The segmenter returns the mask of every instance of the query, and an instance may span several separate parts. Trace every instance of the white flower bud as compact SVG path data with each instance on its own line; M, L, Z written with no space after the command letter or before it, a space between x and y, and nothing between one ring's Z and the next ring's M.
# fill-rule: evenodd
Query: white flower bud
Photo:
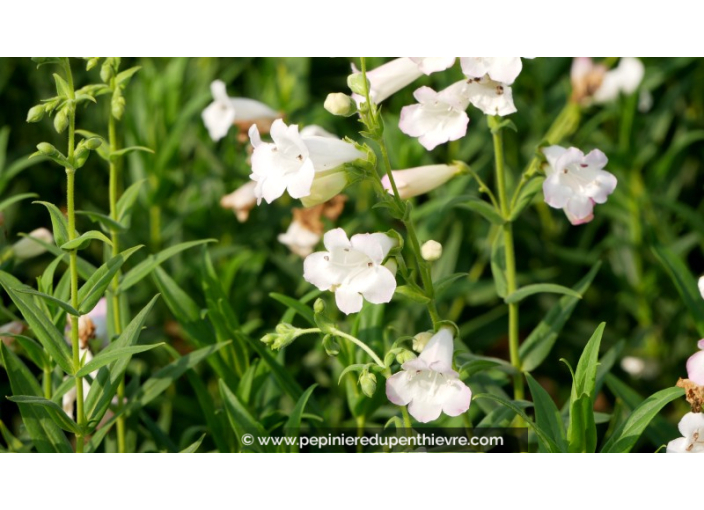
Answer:
M436 261L441 257L442 253L442 245L434 240L430 240L422 245L421 250L421 255L424 260L429 261Z
M53 242L53 237L51 232L45 228L39 228L29 233L28 236L21 239L14 244L12 248L16 258L20 260L23 260L35 257L45 252L46 250L43 246L29 237L35 238L49 244Z
M330 113L334 115L347 117L357 113L357 107L355 101L350 96L343 93L329 93L324 103L324 108Z
M419 333L413 337L413 342L412 347L415 352L421 353L429 341L433 336L433 332L429 331Z

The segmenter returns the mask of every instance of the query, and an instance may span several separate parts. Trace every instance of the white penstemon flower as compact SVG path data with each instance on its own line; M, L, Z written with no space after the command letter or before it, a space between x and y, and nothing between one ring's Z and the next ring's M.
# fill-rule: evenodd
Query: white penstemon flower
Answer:
M688 379L700 386L704 386L704 339L698 341L699 351L692 355L688 360L686 364L688 375Z
M419 70L426 75L445 70L453 66L456 59L456 57L409 57L413 62L417 64Z
M690 412L685 415L679 423L678 428L683 437L678 438L669 442L667 446L667 453L704 453L704 414Z
M516 112L517 111L513 101L512 90L510 86L501 82L496 81L484 76L485 77L472 79L467 85L465 89L465 93L470 103L487 115L492 115L505 116Z
M257 204L257 198L254 193L257 183L253 181L249 181L231 193L222 197L219 204L224 208L230 209L234 212L237 219L240 223L246 222L249 217L250 210Z
M335 293L337 307L346 314L355 313L361 310L364 300L374 304L389 303L397 287L394 273L382 264L389 252L395 246L395 241L384 233L362 234L353 235L349 240L343 229L338 228L325 233L323 240L327 252L317 252L310 255L304 260L304 279L322 290L329 290Z
M444 184L455 176L462 172L461 166L455 165L437 164L439 165L429 165L402 170L393 170L392 174L401 199L405 199L420 195L431 191ZM394 193L388 175L385 175L382 179L382 185L390 194Z
M225 83L220 80L216 80L211 83L211 90L214 101L202 111L202 118L211 138L216 142L225 136L235 121L250 122L265 119L276 119L281 115L262 102L247 98L231 98L227 95Z
M424 72L420 69L420 65L408 57L401 57L390 61L372 70L365 72L370 85L369 96L374 103L378 104L422 76ZM358 94L351 95L358 105L366 100ZM357 74L360 72L353 66L353 74Z
M437 419L443 412L449 416L458 416L467 411L471 402L471 389L459 379L459 374L452 369L453 343L452 335L448 329L442 329L428 341L418 358L403 363L401 371L388 378L386 384L386 393L389 400L396 405L408 405L408 412L419 422L426 423Z
M492 80L507 85L511 85L520 73L522 69L521 57L460 57L460 63L464 74L469 78L480 78L487 76ZM527 59L533 57L523 57Z
M285 233L279 234L277 238L279 242L285 245L295 254L301 257L306 257L312 253L314 248L320 240L321 236L317 233L312 231L303 223L294 218Z
M640 84L643 78L645 69L643 64L639 59L632 57L622 57L617 67L606 72L599 87L594 93L593 98L596 103L606 103L617 99L620 93L628 95L636 91Z
M560 208L564 210L570 222L574 225L586 223L593 219L593 208L595 204L601 204L606 202L609 195L615 190L617 183L616 177L607 171L603 170L608 161L604 153L596 149L585 156L583 152L575 148L566 149L559 146L552 146L542 149L549 165L546 171L547 177L543 184L544 197L547 204L554 208Z
M272 123L270 134L274 143L262 142L256 125L252 125L248 132L253 146L251 179L257 182L254 193L257 198L257 204L261 203L262 197L268 204L281 196L287 190L291 198L303 198L311 194L311 188L316 177L327 177L337 171L344 172L343 164L365 157L351 144L338 139L325 136L301 136L296 125L287 126L280 118Z
M449 141L457 140L465 136L469 119L466 110L470 102L469 98L466 92L467 84L464 79L437 93L429 87L422 87L413 92L418 104L403 107L400 117L399 128L407 135L419 138L419 142L429 151L440 145Z

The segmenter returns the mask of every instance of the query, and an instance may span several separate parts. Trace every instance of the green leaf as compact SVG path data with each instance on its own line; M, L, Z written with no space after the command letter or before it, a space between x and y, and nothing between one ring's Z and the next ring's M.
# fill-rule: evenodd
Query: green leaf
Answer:
M119 200L118 200L116 208L118 221L127 228L129 228L131 221L131 215L133 207L139 195L141 188L145 181L146 180L139 180L128 187L123 193Z
M46 294L42 292L37 291L29 287L15 289L19 292L36 296L42 299L58 306L71 315L78 316L82 314L75 309L68 303L51 295Z
M506 261L505 254L504 236L502 232L498 232L496 237L492 246L491 259L491 269L498 297L506 298L507 294Z
M10 197L0 202L0 211L4 210L15 203L28 198L35 198L39 196L35 193L24 193L22 194L18 194Z
M670 402L684 396L684 390L680 388L675 387L662 390L650 396L638 406L618 429L614 433L604 445L601 451L604 453L627 453L632 449L640 436L651 421L658 414L662 408Z
M130 256L143 246L137 246L124 251L112 258L95 271L79 290L78 295L79 309L82 314L90 313L104 294L107 288L124 263L128 260Z
M120 358L127 357L159 347L166 343L162 342L161 343L146 345L137 345L118 348L108 348L102 351L80 369L76 375L79 377L85 377L94 371Z
M50 253L58 257L62 257L62 259L67 265L69 262L70 254L62 250L53 244L47 243L40 239L27 235L20 234L22 236L28 238L42 246ZM90 278L97 268L79 256L77 258L77 268L80 277L86 280Z
M227 386L221 378L219 384L220 393L223 400L223 404L235 435L242 445L253 451L262 452L263 448L259 444L256 439L269 436L263 426L255 420L249 411L238 399ZM253 441L249 441L242 437L248 434Z
M351 364L343 369L338 379L338 385L341 384L341 383L343 379L346 374L354 371L355 372L360 372L366 368L368 364Z
M136 66L131 68L130 68L119 73L115 78L118 85L127 85L134 74L141 69L141 66Z
M41 345L31 338L21 335L17 335L9 333L3 333L2 336L8 336L14 338L24 350L27 357L40 369L52 368L49 356L46 354Z
M532 332L519 348L519 356L522 361L522 370L529 372L538 367L549 354L557 339L559 333L571 315L579 300L572 296L564 296L553 306L545 317ZM597 262L586 276L575 285L574 291L581 295L585 294L600 267L601 263Z
M525 298L534 294L541 293L550 293L568 295L580 299L582 298L581 294L570 288L555 284L532 284L520 288L511 294L507 296L504 300L507 304L519 302Z
M661 246L655 246L652 249L656 257L663 266L673 282L677 290L688 309L695 323L700 336L704 336L704 302L698 289L697 281L683 261L669 249Z
M149 148L141 146L130 146L110 153L110 160L114 161L127 154L131 152L145 152L149 153L154 154L153 150Z
M516 373L516 369L509 363L502 359L489 357L472 355L475 358L461 365L460 370L463 379L471 377L481 372L492 369L500 369L505 372L513 374Z
M302 417L307 403L312 393L318 384L314 384L309 387L299 399L284 426L284 434L288 437L299 437L299 433ZM290 448L292 452L298 452L298 445L297 443Z
M92 384L89 392L85 400L85 413L89 418L89 426L92 430L100 421L107 410L115 394L132 356L128 355L117 359L107 366L100 369ZM111 349L118 349L135 345L148 314L154 305L159 296L157 294L132 320L117 339L111 345Z
M7 273L0 271L0 283L17 307L37 338L42 344L48 353L62 369L66 374L73 374L74 369L70 352L63 335L42 311L34 303L31 295L18 291L30 288L20 283L17 279Z
M599 350L605 326L602 322L597 328L585 347L578 363L575 373L571 391L570 404L570 422L567 434L570 452L584 452L591 453L596 450L596 428L593 411L595 395L595 389Z
M294 310L312 326L316 326L313 310L307 305L293 298L277 293L270 293L269 296L275 300L281 303L289 308Z
M445 209L452 207L457 207L467 209L477 213L491 223L499 226L504 224L505 220L492 204L472 195L464 195L462 196L454 197L442 208Z
M223 342L200 349L190 353L175 360L158 371L144 383L130 400L127 406L128 413L138 408L146 405L166 390L175 380L179 378L187 371L214 353L226 346L230 342Z
M395 293L405 297L409 299L414 302L418 303L425 304L430 302L430 298L417 289L409 285L401 285L396 287Z
M109 217L109 216L99 213L91 211L75 211L76 215L80 215L88 217L92 221L101 225L105 231L109 232L111 229L116 230L121 232L127 230L127 227Z
M81 434L81 429L63 410L57 403L38 396L32 396L22 395L20 396L16 396L6 397L10 400L19 404L36 406L40 406L44 407L52 420L63 430L77 434Z
M559 411L555 403L547 392L530 374L526 373L525 375L534 404L536 421L536 425L544 431L557 445L562 452L567 452L567 443L565 437L564 425ZM549 445L542 442L540 444L541 451L549 451Z
M85 248L89 245L89 241L93 239L101 241L112 247L112 241L99 231L92 230L87 232L72 240L60 246L61 249L68 251Z
M542 185L545 179L541 176L539 177L534 177L525 184L516 198L515 203L511 212L509 219L512 222L516 220L527 206L531 203L536 194L542 189Z
M531 420L517 403L497 395L486 393L482 393L474 396L473 399L475 400L484 398L492 400L511 410L516 414L521 417L528 426L533 429L540 440L542 442L546 445L549 452L554 453L559 453L560 450L557 444L551 439L546 431L542 428L538 427L536 423Z
M59 74L54 73L53 76L55 81L57 93L58 96L62 96L66 98L72 97L74 92L72 88L68 84Z
M37 451L44 453L55 452L69 453L73 451L71 445L63 432L51 419L47 410L43 407L21 405L19 407L25 427ZM0 357L7 372L13 394L40 396L42 391L34 376L22 361L0 341Z
M179 452L180 453L196 453L206 435L205 433L200 436L200 438L189 446Z
M167 248L155 255L151 255L146 259L124 275L117 290L118 293L125 291L140 281L150 273L159 265L173 256L192 247L212 242L218 242L214 239L205 239L203 240L193 241L181 243Z
M48 202L40 201L36 201L32 203L42 204L48 209L51 218L53 230L53 235L57 246L61 246L68 242L69 237L67 219L55 205Z

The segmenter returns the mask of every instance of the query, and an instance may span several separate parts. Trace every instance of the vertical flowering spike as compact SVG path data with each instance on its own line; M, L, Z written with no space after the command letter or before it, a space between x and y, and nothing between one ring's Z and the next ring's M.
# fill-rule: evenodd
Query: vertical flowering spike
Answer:
M326 233L324 237L325 252L317 252L310 255L304 260L304 279L321 290L329 290L335 293L336 304L340 310L346 314L360 312L364 300L374 304L387 303L391 301L396 288L396 280L391 271L382 264L395 242L392 238L383 233L365 234L356 234L349 240L343 229L337 228Z
M704 414L690 412L685 415L679 423L678 428L683 437L670 441L667 446L667 453L704 453Z
M461 173L461 168L457 165L450 165L440 164L417 167L404 170L396 170L392 172L401 199L405 199L427 193L444 184L452 178ZM392 195L393 191L387 174L382 179L382 183L385 189Z
M467 411L471 402L471 390L459 378L459 374L452 369L453 343L452 335L448 329L442 329L428 341L418 358L403 363L402 370L387 379L386 388L387 398L393 403L400 406L407 405L409 413L422 424L438 419L443 412L449 416L458 416Z
M688 360L686 364L688 375L688 379L700 386L704 386L704 338L698 342L699 351L692 355Z
M542 150L548 162L547 177L543 185L544 196L547 204L554 208L560 208L564 210L568 218L573 225L577 225L589 222L593 219L593 208L595 204L605 203L609 195L614 191L617 184L616 177L603 169L608 161L605 155L600 151L595 149L585 156L581 151L575 148L566 149L559 146L551 146Z
M402 107L399 125L400 130L410 136L419 138L419 142L429 151L440 145L449 141L457 140L465 136L469 119L465 111L470 101L466 93L467 83L462 80L439 92L427 87L422 87L413 92L418 104Z

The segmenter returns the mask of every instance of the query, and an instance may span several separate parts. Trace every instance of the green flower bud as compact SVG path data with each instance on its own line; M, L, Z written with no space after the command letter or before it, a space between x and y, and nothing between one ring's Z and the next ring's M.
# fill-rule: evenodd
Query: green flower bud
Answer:
M398 363L402 365L406 362L416 358L416 355L412 352L406 349L402 349L396 356L396 360Z
M384 359L384 363L386 367L390 367L393 363L395 359L396 355L392 352L390 352L385 355Z
M114 75L113 67L112 65L112 61L109 57L101 66L100 74L101 80L105 83L109 82L109 81Z
M124 97L120 96L116 97L114 95L111 104L111 113L115 119L120 120L124 112L125 107L126 103Z
M68 118L68 112L67 108L63 108L59 110L54 119L54 126L57 133L62 133L68 126L69 121Z
M278 335L270 333L265 335L259 340L267 345L271 344L277 340L278 336Z
M328 112L334 115L348 117L357 113L357 106L355 101L349 95L342 93L329 93L325 101L324 107Z
M53 156L57 156L61 153L51 144L44 142L37 144L37 150L42 154L49 157Z
M324 348L326 352L329 356L337 356L340 352L340 347L334 338L330 335L325 335L322 342Z
M98 137L93 137L85 140L84 139L84 144L85 148L92 151L98 149L102 144L102 140Z
M85 59L87 59L86 70L88 71L95 67L99 63L100 57L89 57Z
M362 73L356 73L348 76L347 83L351 91L357 94L364 96L365 94L365 90L372 88L368 80L366 80L366 88L365 85L365 79Z
M325 303L323 299L319 298L315 300L314 307L314 312L317 314L323 313L325 309Z
M377 380L375 374L369 372L365 370L360 375L359 382L363 392L367 397L372 398L376 390L377 384Z
M36 105L29 110L26 121L30 123L41 121L44 116L46 112L44 105Z
M301 198L301 201L304 207L312 207L326 202L342 192L346 188L349 183L348 175L344 165L322 173L316 174L313 181L309 195Z
M419 333L413 337L413 342L412 346L413 350L419 353L424 349L427 344L434 334L432 331L428 331Z

